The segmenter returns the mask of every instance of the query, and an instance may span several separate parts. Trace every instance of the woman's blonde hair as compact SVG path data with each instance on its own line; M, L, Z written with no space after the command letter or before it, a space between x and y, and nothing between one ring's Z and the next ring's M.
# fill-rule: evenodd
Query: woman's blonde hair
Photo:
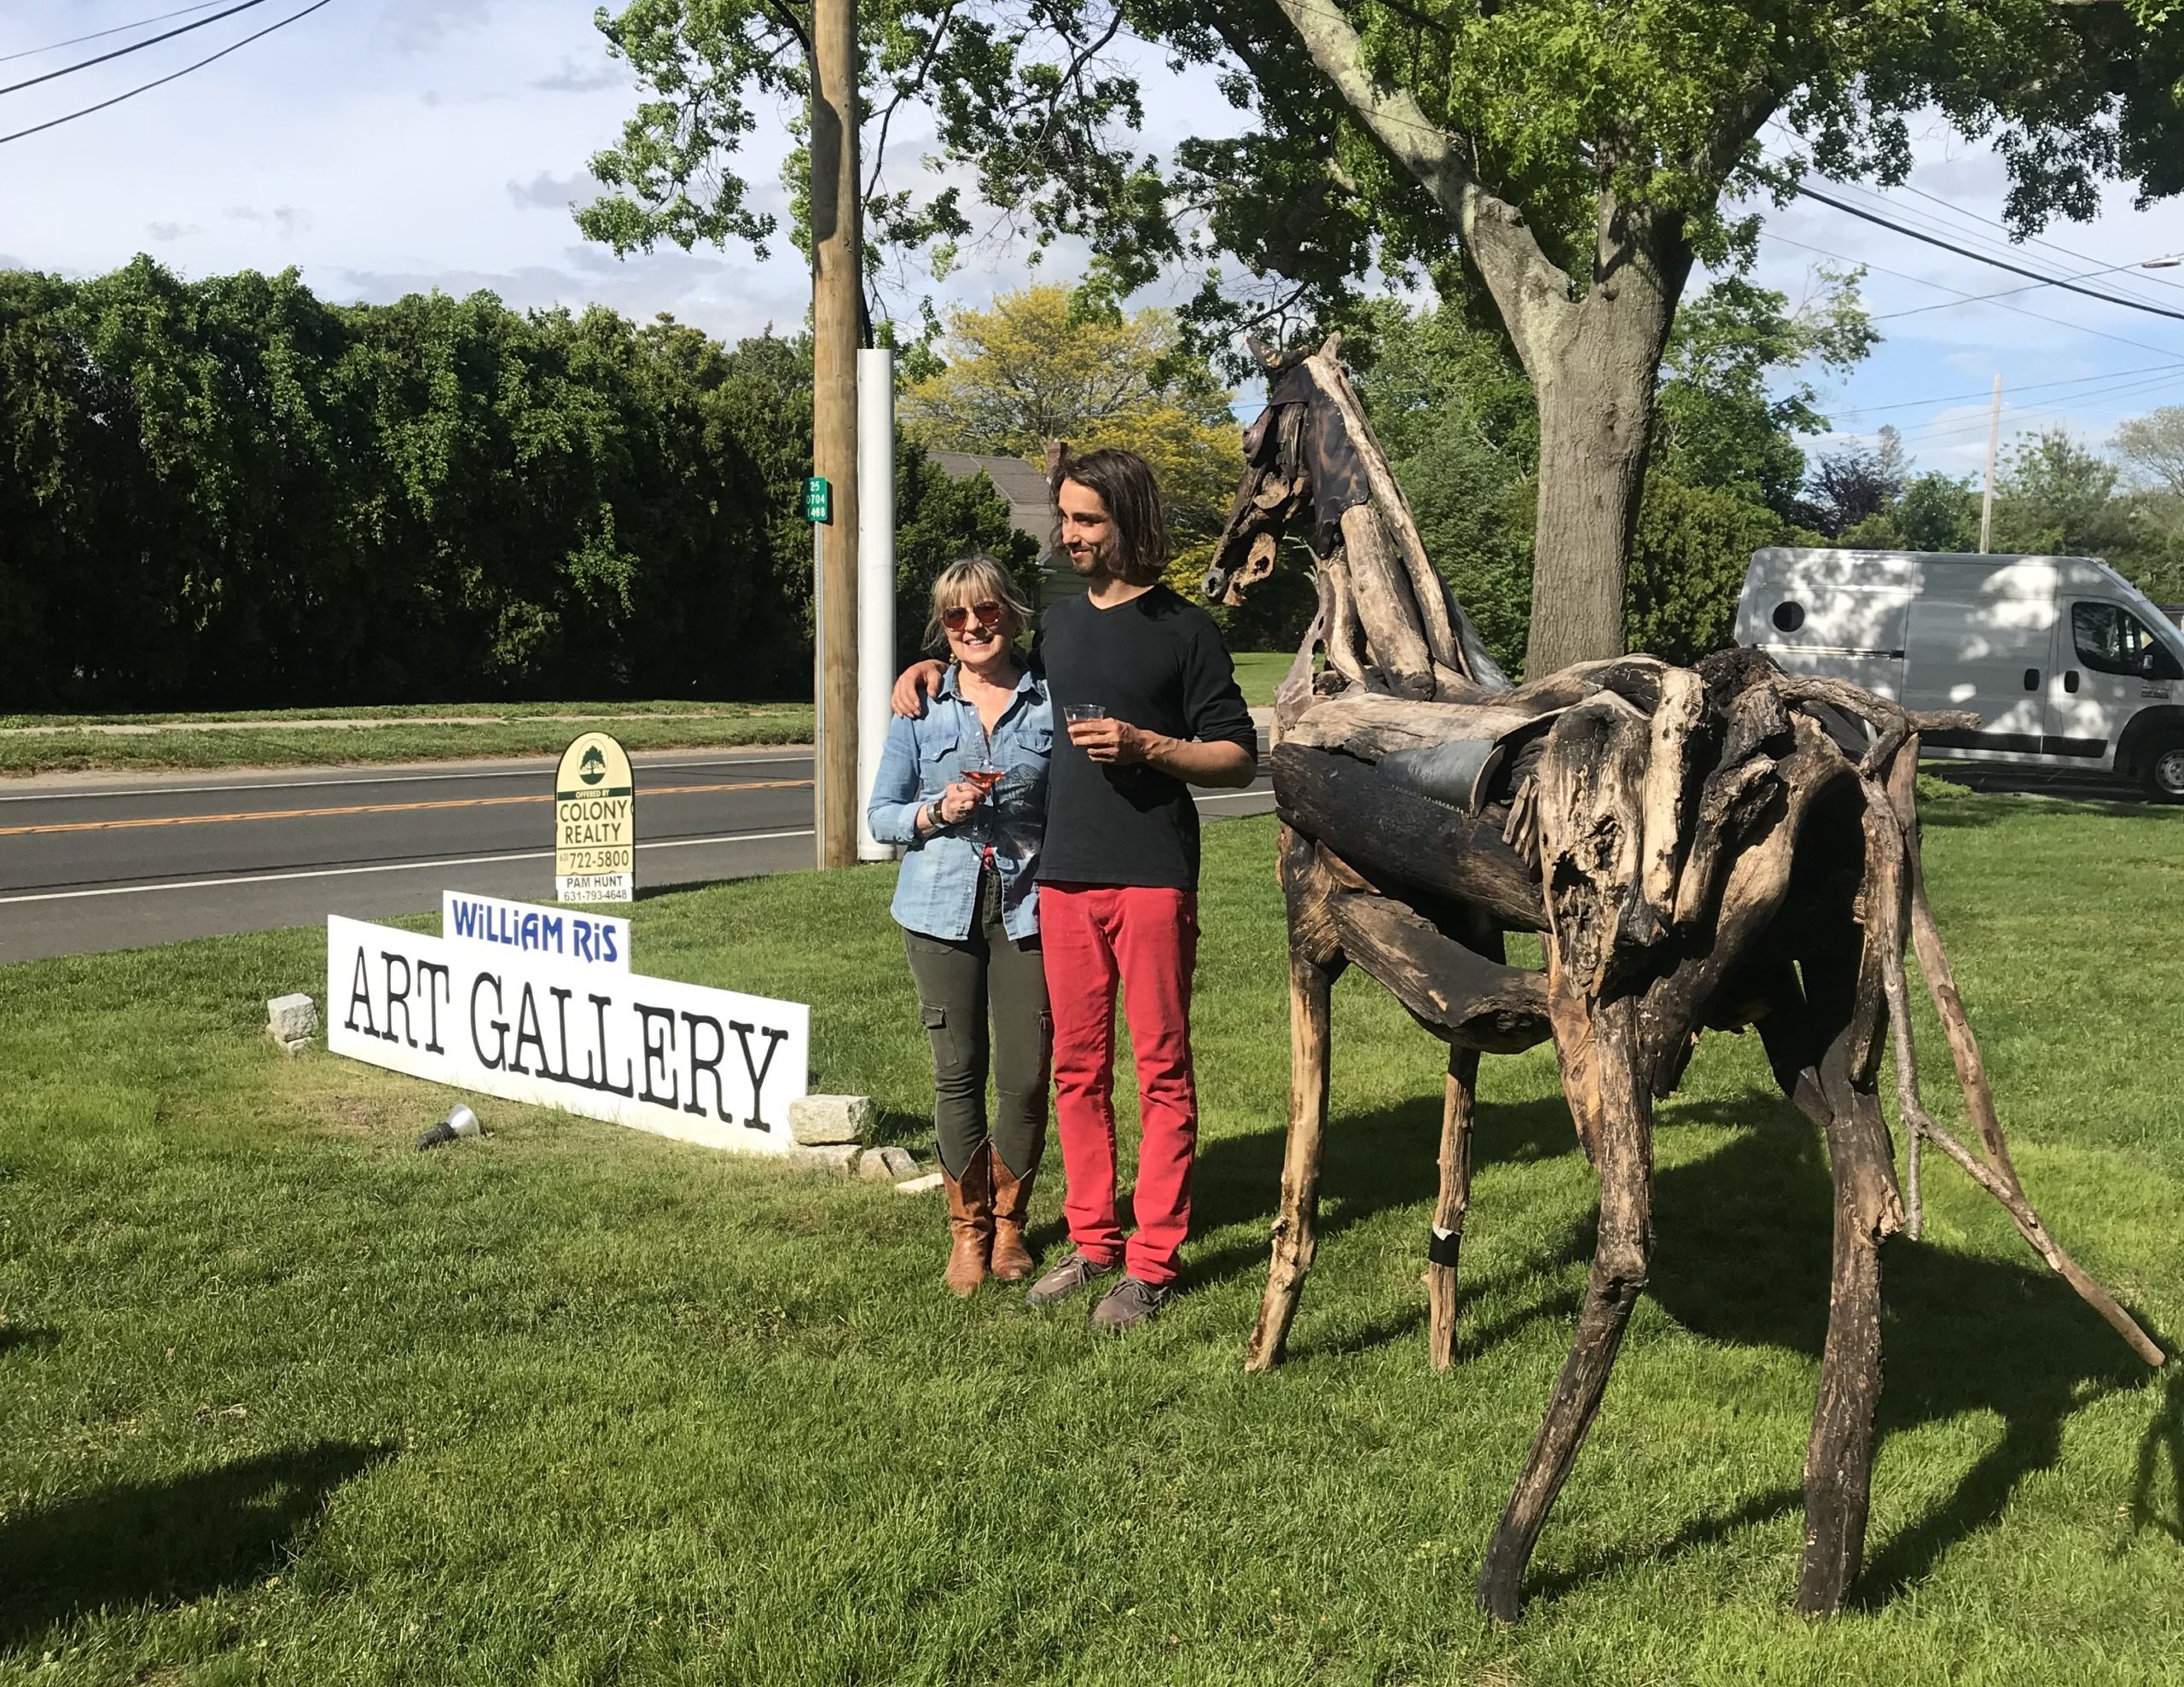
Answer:
M932 590L930 615L924 633L926 648L943 654L949 649L941 615L949 608L990 601L1002 606L1002 620L996 630L1004 642L1013 642L1030 623L1032 610L1020 597L1007 570L996 560L982 554L965 557L948 565L935 579Z

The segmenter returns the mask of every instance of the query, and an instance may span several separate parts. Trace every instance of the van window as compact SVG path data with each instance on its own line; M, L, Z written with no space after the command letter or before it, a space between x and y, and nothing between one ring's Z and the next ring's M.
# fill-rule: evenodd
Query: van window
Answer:
M2099 672L2151 678L2181 678L2176 660L2143 623L2123 607L2108 602L2079 602L2071 606L2072 633L2077 657L2085 666Z

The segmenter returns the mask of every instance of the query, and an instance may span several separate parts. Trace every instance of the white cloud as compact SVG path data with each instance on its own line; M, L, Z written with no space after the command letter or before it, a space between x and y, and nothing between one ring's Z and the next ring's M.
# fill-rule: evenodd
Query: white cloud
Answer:
M155 241L168 242L200 232L199 225L159 220L148 225L148 233Z
M573 56L564 55L559 69L551 74L532 80L528 86L548 92L588 93L606 89L634 85L626 69L609 61L601 61L588 67L580 66Z
M249 205L227 207L223 214L231 221L270 225L284 239L307 231L313 226L313 219L309 212L288 205L276 206L269 211L261 211ZM194 229L168 224L154 226L154 231L163 225L174 232L161 238L173 238L182 233L195 232Z
M585 172L558 177L547 172L539 172L528 183L510 179L506 187L512 202L520 208L563 211L578 200L592 198L602 190L602 184Z
M491 0L392 0L380 20L380 35L398 52L406 55L423 54L439 49L451 35L483 26L491 15Z

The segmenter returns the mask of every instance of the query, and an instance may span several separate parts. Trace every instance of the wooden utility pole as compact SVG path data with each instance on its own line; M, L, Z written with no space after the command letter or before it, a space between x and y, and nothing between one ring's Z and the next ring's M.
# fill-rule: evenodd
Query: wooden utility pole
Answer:
M1995 379L1990 417L1990 432L1986 462L1979 540L1979 553L1984 555L1990 551L1991 522L2001 391L2001 378L1998 372Z
M862 341L862 233L858 175L856 0L814 0L810 193L814 279L814 475L826 481L831 494L830 519L815 524L815 820L817 864L822 868L852 864L857 859L857 538L856 353Z

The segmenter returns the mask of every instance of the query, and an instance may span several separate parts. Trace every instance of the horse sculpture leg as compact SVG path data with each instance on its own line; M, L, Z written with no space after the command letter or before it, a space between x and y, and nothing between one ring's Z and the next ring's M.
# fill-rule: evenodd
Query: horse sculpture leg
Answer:
M1636 1000L1625 997L1596 1008L1591 1016L1600 1128L1598 1159L1601 1190L1596 1251L1577 1334L1531 1454L1489 1548L1478 1587L1480 1608L1502 1621L1513 1621L1519 1614L1522 1576L1541 1528L1572 1466L1601 1399L1634 1305L1647 1278L1653 1241L1650 1096L1629 1065L1629 1052L1635 1044Z
M1885 1125L1872 1082L1854 1084L1839 1060L1841 1038L1823 1060L1822 1082L1833 1114L1827 1127L1834 1194L1833 1269L1828 1327L1804 1477L1806 1527L1795 1608L1807 1617L1831 1614L1839 1609L1862 1565L1869 1503L1874 1419L1881 1382L1880 1242L1900 1225L1901 1215Z
M1439 1194L1428 1244L1429 1360L1435 1370L1446 1370L1455 1364L1458 1343L1458 1263L1467 1208L1472 1164L1472 1143L1480 1056L1478 1050L1451 1044L1449 1054L1439 1159Z
M1291 964L1292 1085L1279 1216L1274 1229L1269 1280L1246 1356L1247 1371L1269 1370L1284 1358L1287 1339L1316 1250L1318 1189L1328 1102L1330 992L1336 968L1317 964L1292 950Z
M1795 1606L1805 1616L1830 1615L1840 1608L1862 1567L1869 1506L1874 1421L1881 1383L1880 1246L1904 1221L1891 1146L1877 1092L1878 1070L1886 1023L1886 969L1902 952L1907 883L1903 851L1892 820L1870 788L1864 821L1863 942L1850 937L1850 908L1832 928L1845 934L1823 951L1800 957L1812 1036L1825 1038L1814 1073L1830 1156L1834 1204L1830 1315L1804 1471L1806 1528Z

